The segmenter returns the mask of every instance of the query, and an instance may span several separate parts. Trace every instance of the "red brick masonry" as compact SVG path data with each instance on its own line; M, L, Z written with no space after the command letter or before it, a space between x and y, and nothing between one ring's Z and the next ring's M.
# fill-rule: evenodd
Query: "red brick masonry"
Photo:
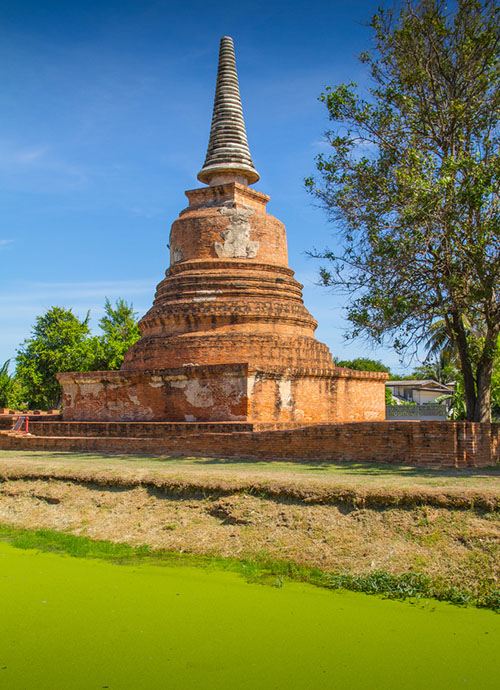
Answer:
M483 424L464 422L382 422L318 425L290 429L264 430L257 424L234 423L208 424L137 422L98 423L86 422L50 422L41 420L32 423L30 427L34 435L30 437L16 437L0 434L0 449L112 452L151 455L191 455L195 456L251 458L266 460L396 463L404 463L423 466L488 467L499 463L499 444L500 424Z
M265 210L270 197L234 182L186 192L190 204L173 224L170 236L171 261L164 278L158 285L152 307L139 322L141 337L127 352L120 372L62 373L58 377L63 389L63 418L68 421L236 421L317 424L382 420L385 416L385 373L355 372L335 366L329 348L314 337L317 323L303 304L301 287L288 265L285 226Z
M295 424L348 422L382 420L385 415L384 382L387 375L376 372L361 372L340 368L320 369L269 367L264 370L252 367L245 363L187 366L164 370L67 373L57 375L63 387L64 421L161 421L180 422L239 421Z

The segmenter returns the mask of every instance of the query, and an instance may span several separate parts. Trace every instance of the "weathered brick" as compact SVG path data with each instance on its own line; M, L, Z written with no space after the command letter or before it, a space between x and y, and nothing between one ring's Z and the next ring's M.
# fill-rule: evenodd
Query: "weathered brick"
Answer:
M318 425L269 431L257 424L197 423L173 424L134 422L113 422L105 423L36 421L31 426L34 435L30 437L12 436L0 432L0 448L11 449L111 452L156 455L189 455L317 462L362 462L407 464L434 467L486 467L498 464L500 424L483 424L463 422L371 422Z
M65 420L224 421L240 421L278 423L303 423L382 420L385 416L384 382L388 375L371 372L354 372L334 366L329 349L313 337L317 324L303 304L301 288L287 264L286 235L284 225L266 212L267 196L236 182L186 192L190 203L173 225L170 238L171 264L157 290L152 308L140 321L141 339L127 352L121 372L64 373L58 376L63 388L63 412Z

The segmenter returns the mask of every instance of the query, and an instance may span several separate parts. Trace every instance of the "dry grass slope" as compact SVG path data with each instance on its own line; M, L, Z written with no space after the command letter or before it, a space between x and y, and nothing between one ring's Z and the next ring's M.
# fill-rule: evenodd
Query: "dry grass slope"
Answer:
M381 570L394 575L411 572L426 574L442 586L464 588L477 596L500 588L500 470L426 470L404 467L238 462L212 459L138 458L65 454L0 452L0 522L9 526L34 529L47 528L83 536L176 551L223 557L284 559L303 566L317 567L326 572L359 575Z

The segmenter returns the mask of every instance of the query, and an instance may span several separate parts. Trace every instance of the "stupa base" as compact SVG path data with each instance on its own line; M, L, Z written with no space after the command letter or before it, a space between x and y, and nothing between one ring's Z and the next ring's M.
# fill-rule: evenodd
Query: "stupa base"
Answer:
M335 423L385 420L385 374L355 371L334 367L326 369L264 368L247 363L198 366L194 365L150 371L132 370L125 371L70 373L59 374L58 378L63 388L63 421L146 421L197 422L230 421L287 424Z

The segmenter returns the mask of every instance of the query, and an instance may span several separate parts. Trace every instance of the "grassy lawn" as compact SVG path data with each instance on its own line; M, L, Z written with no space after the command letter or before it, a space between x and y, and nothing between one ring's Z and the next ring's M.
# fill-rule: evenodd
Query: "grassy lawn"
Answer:
M280 481L293 480L309 484L334 485L364 489L371 488L405 490L429 488L481 490L500 493L500 467L460 469L448 468L423 468L407 465L360 463L349 463L266 461L238 459L163 456L159 457L150 457L122 455L109 455L77 452L71 453L36 451L12 451L0 450L0 472L12 468L28 468L58 472L90 470L129 474L136 473L175 477L199 477L227 479L253 479L257 481L275 480Z

